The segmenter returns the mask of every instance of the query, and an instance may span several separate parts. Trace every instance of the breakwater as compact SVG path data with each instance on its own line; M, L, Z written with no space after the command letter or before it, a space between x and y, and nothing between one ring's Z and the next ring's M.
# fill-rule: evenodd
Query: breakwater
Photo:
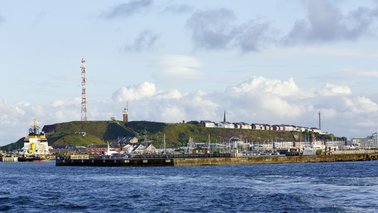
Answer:
M366 154L350 154L330 155L308 156L275 156L253 157L185 157L175 158L171 157L165 158L147 158L149 157L141 158L115 159L90 159L88 155L76 156L72 158L66 157L57 157L56 162L56 166L133 166L192 166L215 165L262 164L296 163L325 162L359 161L378 160L378 153L368 153Z
M200 159L196 158L192 159L174 159L174 166L186 166L209 165L226 165L249 164L267 164L290 163L299 163L322 162L330 162L353 161L357 161L378 160L378 152L373 154L357 154L335 155L331 155L309 156L275 156L261 157L239 158L204 158Z

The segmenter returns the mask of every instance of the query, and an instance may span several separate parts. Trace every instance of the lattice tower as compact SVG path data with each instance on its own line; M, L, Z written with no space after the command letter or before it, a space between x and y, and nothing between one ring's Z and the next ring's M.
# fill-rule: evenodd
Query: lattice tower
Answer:
M82 88L82 92L81 109L81 121L87 121L87 107L86 90L86 62L84 58L82 58L81 63L81 68L82 84L81 82Z

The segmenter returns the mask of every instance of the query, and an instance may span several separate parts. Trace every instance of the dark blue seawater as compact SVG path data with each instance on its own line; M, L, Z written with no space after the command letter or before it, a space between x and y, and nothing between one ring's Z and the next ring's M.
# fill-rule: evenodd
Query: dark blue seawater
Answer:
M133 167L118 168L110 167L106 168L98 167L56 167L54 162L40 163L0 163L0 212L141 212L378 212L378 161L363 162L287 164L257 165L209 166L193 167Z

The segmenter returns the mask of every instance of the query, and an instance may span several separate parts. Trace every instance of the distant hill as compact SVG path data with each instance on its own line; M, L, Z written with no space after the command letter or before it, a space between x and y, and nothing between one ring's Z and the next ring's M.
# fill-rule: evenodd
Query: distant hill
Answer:
M22 148L24 144L24 138L25 137L21 138L16 142L9 144L5 146L0 147L0 150L8 151L17 150Z
M106 144L106 141L111 141L126 137L136 137L141 141L146 140L153 143L157 147L162 147L164 134L165 134L167 147L176 147L186 145L190 136L194 141L203 142L208 141L209 137L212 142L220 142L228 140L234 135L244 140L256 142L265 142L269 143L273 140L290 141L304 139L300 132L282 132L255 130L229 129L213 128L205 128L197 122L179 123L167 123L143 121L133 121L129 122L115 121L88 121L83 124L79 121L72 122L60 123L49 125L45 125L42 130L46 133L49 145L66 145L70 144L75 145L86 146L92 144ZM23 138L16 142L0 148L3 150L11 150L18 149L23 147ZM85 132L85 136L83 136L82 132Z

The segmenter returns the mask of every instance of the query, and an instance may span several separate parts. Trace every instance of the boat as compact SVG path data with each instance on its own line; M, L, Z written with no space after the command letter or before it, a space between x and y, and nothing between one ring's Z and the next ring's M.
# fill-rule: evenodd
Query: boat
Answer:
M29 133L27 137L25 137L24 141L24 145L20 153L20 156L18 156L18 162L34 162L47 161L48 159L49 151L48 142L44 132L40 131L40 127L37 125L37 121L33 118L33 123L30 129L29 128Z

